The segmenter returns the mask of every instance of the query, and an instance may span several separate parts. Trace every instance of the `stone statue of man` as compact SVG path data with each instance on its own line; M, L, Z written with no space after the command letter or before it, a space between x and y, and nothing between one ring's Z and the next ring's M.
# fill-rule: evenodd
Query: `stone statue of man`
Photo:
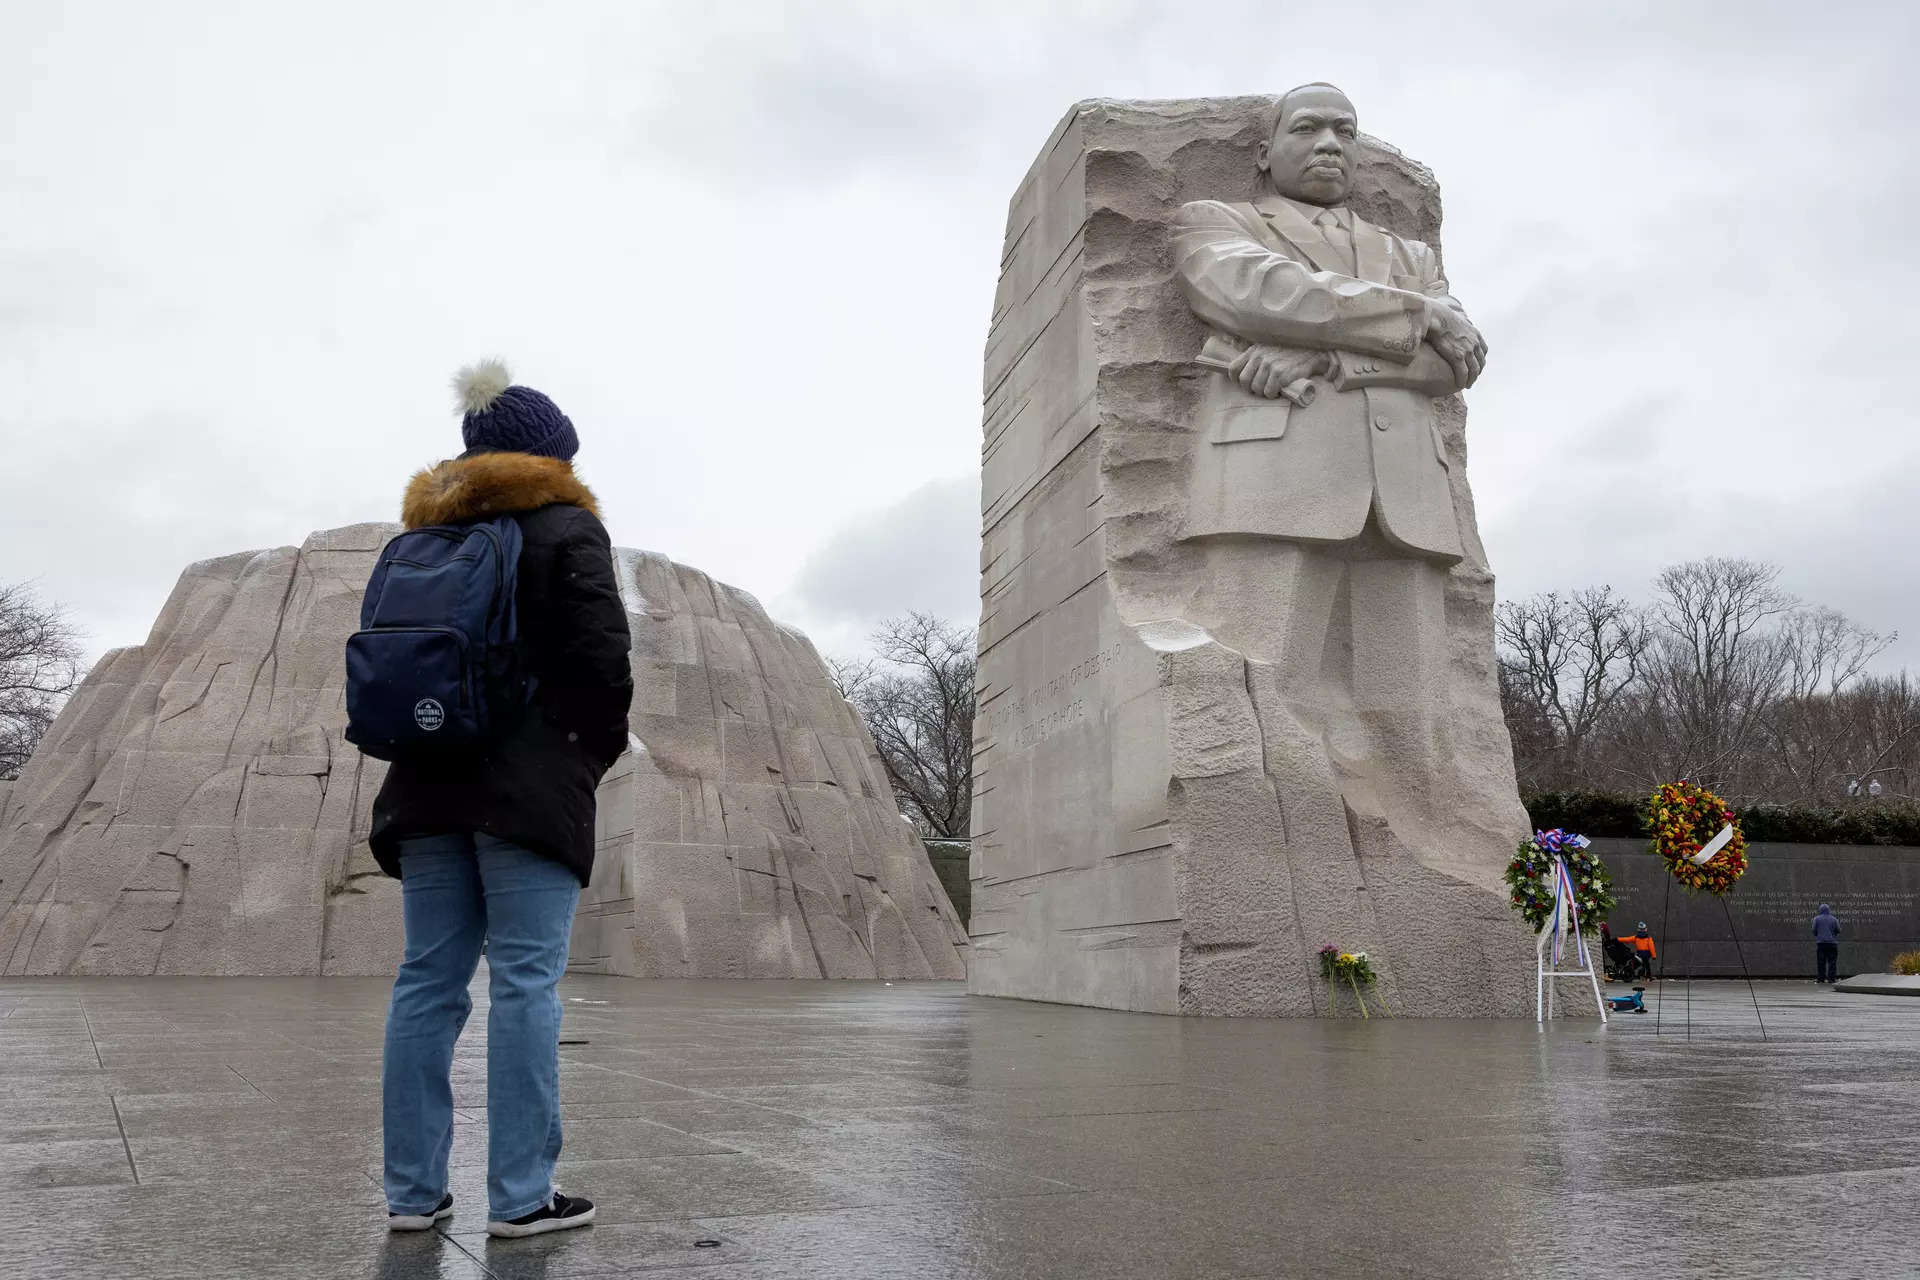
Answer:
M1199 363L1214 369L1199 409L1184 534L1208 566L1192 613L1217 638L1259 665L1255 677L1268 682L1270 768L1275 741L1294 743L1297 758L1277 771L1283 806L1296 815L1317 810L1331 827L1343 811L1381 818L1425 859L1445 859L1454 835L1447 590L1448 570L1466 554L1434 401L1471 385L1482 371L1487 346L1451 293L1433 249L1367 222L1346 205L1359 151L1356 108L1339 89L1317 82L1287 92L1257 153L1264 191L1249 204L1204 199L1184 205L1174 223L1173 257L1184 296L1210 333Z
M1284 95L1258 161L1269 192L1251 203L1195 202L1184 206L1176 223L1175 259L1189 304L1218 337L1209 347L1230 362L1207 410L1208 441L1222 448L1202 451L1200 469L1232 474L1227 483L1197 485L1189 535L1252 534L1338 544L1358 538L1371 520L1386 543L1409 553L1452 561L1462 550L1431 400L1471 386L1483 366L1487 347L1449 291L1433 250L1368 223L1346 207L1357 150L1357 115L1346 95L1330 85L1312 83ZM1282 396L1283 389L1308 376L1326 379L1325 392L1303 407Z
M1533 940L1508 918L1503 871L1528 818L1519 801L1493 661L1493 588L1466 481L1459 392L1479 377L1487 349L1440 274L1438 185L1421 165L1359 134L1354 106L1336 88L1318 83L1273 96L1074 104L1041 150L1009 204L1002 269L985 357L982 469L982 598L975 749L972 992L1172 1013L1283 1016L1359 1012L1322 978L1318 948L1364 951L1396 1015L1530 1012Z

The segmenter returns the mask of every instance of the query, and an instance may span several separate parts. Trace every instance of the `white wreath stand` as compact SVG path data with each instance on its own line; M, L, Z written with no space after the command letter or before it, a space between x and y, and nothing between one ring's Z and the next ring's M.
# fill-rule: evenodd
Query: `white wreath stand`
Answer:
M1555 991L1552 979L1567 977L1587 977L1591 985L1602 1022L1607 1023L1607 1011L1592 956L1581 931L1571 878L1563 858L1556 856L1553 863L1554 893L1553 906L1537 937L1536 948L1536 1023L1555 1016ZM1573 957L1582 966L1568 971L1559 968L1569 936L1572 940ZM1549 969L1549 949L1554 967Z

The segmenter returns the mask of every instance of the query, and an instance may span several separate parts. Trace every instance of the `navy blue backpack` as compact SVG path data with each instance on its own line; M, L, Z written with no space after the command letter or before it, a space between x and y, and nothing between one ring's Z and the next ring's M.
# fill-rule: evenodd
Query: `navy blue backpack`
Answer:
M504 516L477 523L421 527L396 536L383 549L363 597L360 628L346 643L347 739L368 755L388 761L446 756L483 746L527 702L517 657L516 585L523 534L515 518Z

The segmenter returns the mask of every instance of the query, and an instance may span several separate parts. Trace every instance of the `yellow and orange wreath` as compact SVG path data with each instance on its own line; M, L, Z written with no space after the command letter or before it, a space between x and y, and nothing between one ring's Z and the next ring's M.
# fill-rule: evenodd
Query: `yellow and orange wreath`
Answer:
M1688 781L1664 784L1651 795L1648 823L1653 833L1652 849L1662 857L1671 875L1686 888L1722 895L1731 889L1747 868L1746 842L1733 810L1716 794ZM1729 842L1703 865L1692 860L1728 824L1734 828Z

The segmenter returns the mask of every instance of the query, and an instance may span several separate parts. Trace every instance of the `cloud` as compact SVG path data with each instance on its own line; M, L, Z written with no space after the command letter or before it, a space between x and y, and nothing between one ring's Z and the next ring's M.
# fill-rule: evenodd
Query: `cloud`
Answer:
M1317 27L1259 0L1220 0L1206 9L1100 0L691 5L675 0L390 4L342 0L324 12L196 0L192 22L164 5L0 6L0 188L9 230L0 268L0 581L35 578L105 645L138 642L180 570L193 559L300 540L314 528L389 516L409 471L459 448L444 383L456 366L495 351L568 410L617 543L660 551L755 593L831 649L908 607L975 616L981 364L1010 196L1061 115L1079 98L1224 96L1331 78L1355 96L1367 128L1435 169L1446 193L1446 269L1494 348L1470 409L1471 476L1504 592L1608 581L1635 588L1662 564L1710 552L1773 556L1800 587L1875 626L1920 634L1902 615L1920 583L1897 549L1913 535L1908 301L1920 279L1920 244L1902 228L1920 193L1912 5L1754 1L1731 23L1716 5L1555 7L1496 0L1434 22L1430 5L1374 0Z
M1849 482L1805 487L1788 494L1703 490L1652 475L1581 488L1577 496L1551 492L1487 529L1486 538L1503 599L1605 583L1645 602L1657 571L1669 565L1710 555L1767 560L1783 567L1782 584L1808 603L1836 608L1867 628L1901 637L1875 664L1880 670L1920 669L1920 574L1911 561L1910 548L1920 541L1920 509L1912 501L1915 456L1894 454Z
M976 476L966 475L929 482L882 508L859 516L836 530L804 562L790 591L777 602L775 612L808 630L832 634L844 649L849 638L867 634L882 620L912 611L928 612L970 628L978 618L979 485Z
M117 283L112 274L82 254L69 250L18 251L0 247L0 279L8 282L4 294L0 294L0 333L24 334L35 329L84 324L96 309L98 297Z

